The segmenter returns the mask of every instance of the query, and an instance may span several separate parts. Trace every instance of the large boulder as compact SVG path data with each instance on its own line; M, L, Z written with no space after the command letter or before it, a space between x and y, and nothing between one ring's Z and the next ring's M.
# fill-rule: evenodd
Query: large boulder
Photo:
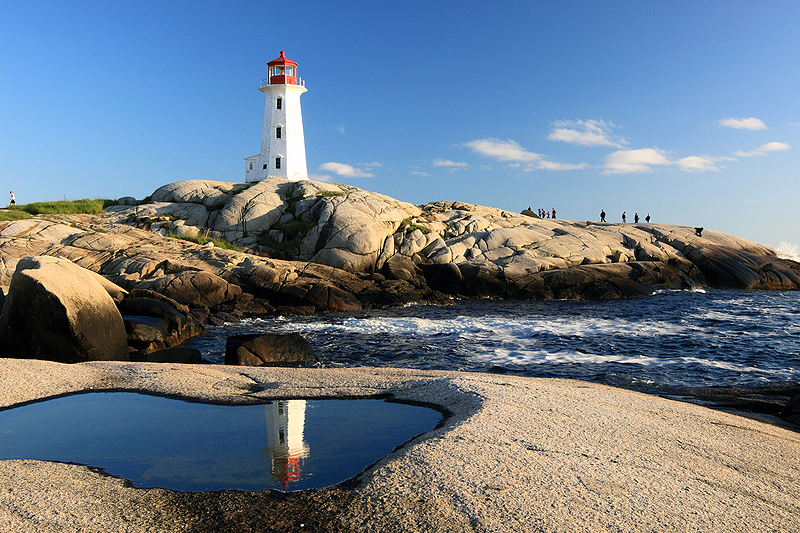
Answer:
M121 316L112 298L94 274L66 260L53 257L27 257L18 262L0 318L0 346L5 357L43 359L67 363L97 360L129 360L125 327Z
M146 353L162 349L174 347L191 338L206 332L187 308L171 298L150 290L133 289L128 297L119 302L117 306L124 320L128 342L132 349Z
M317 362L318 360L310 343L300 335L296 333L290 334L257 334L233 336L228 337L226 344L225 365L254 366L295 366L300 364Z

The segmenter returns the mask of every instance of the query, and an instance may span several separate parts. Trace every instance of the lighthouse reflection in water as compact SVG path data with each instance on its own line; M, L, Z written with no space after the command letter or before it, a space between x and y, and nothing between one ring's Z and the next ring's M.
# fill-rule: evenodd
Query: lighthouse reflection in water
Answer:
M441 413L425 407L368 399L345 400L289 399L254 405L228 405L201 403L129 392L90 392L49 399L0 411L0 459L30 459L85 464L129 480L133 486L144 488L158 487L181 491L252 490L274 489L288 491L329 487L348 479L413 437L433 429L442 419Z
M270 462L272 477L281 483L285 489L289 489L289 484L300 480L304 460L310 455L310 448L304 441L304 432L306 409L306 400L280 400L265 405L268 446L263 449L264 458Z

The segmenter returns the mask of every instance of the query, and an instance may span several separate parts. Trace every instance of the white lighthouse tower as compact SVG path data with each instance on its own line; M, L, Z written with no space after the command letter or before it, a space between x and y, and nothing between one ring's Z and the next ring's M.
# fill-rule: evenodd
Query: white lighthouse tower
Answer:
M306 91L304 82L298 75L298 64L285 56L285 51L280 51L280 57L268 63L268 78L263 79L259 88L266 96L262 141L260 154L245 158L247 182L259 181L269 177L285 178L294 181L308 179L300 96Z

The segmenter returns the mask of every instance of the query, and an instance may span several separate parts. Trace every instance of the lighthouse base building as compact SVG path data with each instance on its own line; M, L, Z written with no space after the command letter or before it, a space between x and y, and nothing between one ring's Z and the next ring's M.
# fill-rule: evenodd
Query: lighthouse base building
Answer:
M298 75L298 64L285 56L285 52L281 50L280 57L268 63L268 78L262 80L259 90L265 94L266 98L261 149L259 154L245 158L245 180L250 183L272 177L287 179L294 181L308 179L300 96L307 90L304 81Z

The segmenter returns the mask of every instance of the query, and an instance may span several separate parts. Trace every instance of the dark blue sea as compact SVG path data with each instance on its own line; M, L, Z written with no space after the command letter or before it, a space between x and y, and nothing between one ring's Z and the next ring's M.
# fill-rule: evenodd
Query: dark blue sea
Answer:
M400 308L354 312L252 319L211 329L209 334L194 340L192 346L199 348L207 361L220 363L224 360L225 338L229 335L260 332L278 333L299 332L311 343L325 367L403 367L511 374L522 376L571 378L629 388L654 394L670 395L721 387L744 389L800 384L800 292L734 291L662 291L645 298L602 302L564 301L454 300L451 305L411 305Z

